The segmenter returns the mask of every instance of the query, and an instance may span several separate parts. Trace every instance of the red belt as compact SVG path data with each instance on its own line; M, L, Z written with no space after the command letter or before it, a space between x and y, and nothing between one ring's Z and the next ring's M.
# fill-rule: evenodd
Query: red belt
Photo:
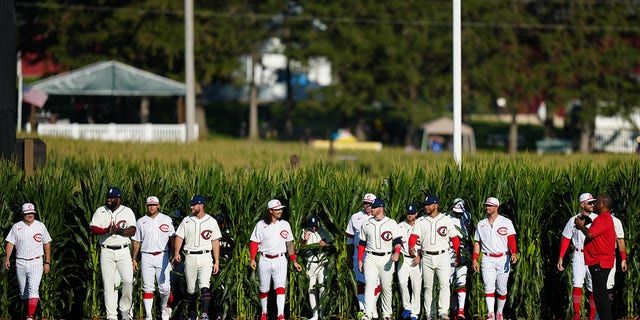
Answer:
M166 251L161 251L157 252L142 252L146 254L152 254L150 255L156 256L161 254L165 252L168 252Z
M507 252L502 252L504 253L499 253L495 254L491 253L484 253L484 254L489 256L490 257L501 257L507 254Z
M262 253L262 254L264 257L272 259L277 258L281 256L283 256L286 254L282 253L274 255L273 255Z
M39 256L35 257L26 259L28 258L17 258L19 259L27 261L32 261L37 259L41 259L41 256Z

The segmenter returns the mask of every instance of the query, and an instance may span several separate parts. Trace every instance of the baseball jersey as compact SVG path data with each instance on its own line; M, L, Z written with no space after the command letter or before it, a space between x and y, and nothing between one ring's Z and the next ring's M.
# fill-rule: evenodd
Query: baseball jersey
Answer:
M136 225L136 219L132 210L124 205L120 205L115 211L111 211L107 206L100 206L95 212L90 223L90 226L95 226L101 228L109 228L112 221L118 228L123 229ZM130 243L130 238L125 236L106 233L99 236L99 245L110 245L114 246L128 244Z
M208 214L204 214L204 216L199 219L195 216L191 215L183 219L175 233L175 235L185 240L183 249L187 251L193 251L212 250L212 245L211 241L219 239L222 237L217 221L213 217Z
M460 239L460 250L469 250L468 244L465 238L470 242L470 232L471 220L470 213L466 210L458 216L455 212L448 215L452 221L454 226L454 232Z
M360 229L365 220L371 217L365 213L365 212L361 210L353 214L350 219L348 223L347 227L345 231L350 237L347 238L347 244L353 244L357 246L360 240Z
M617 238L620 239L624 239L624 231L621 220L620 220L612 214L611 215L613 220L614 228L616 235Z
M394 247L393 240L397 238L402 238L402 232L395 220L385 217L380 220L377 220L372 216L363 223L360 230L360 240L359 244L366 242L365 250L378 253L388 253L392 252Z
M582 214L580 213L575 215L569 219L564 228L562 232L562 236L566 238L571 240L575 248L579 250L583 250L584 242L586 236L580 230L575 227L575 218L579 217ZM597 214L592 213L588 216L593 220L597 219ZM586 226L587 228L591 226L591 224Z
M413 234L418 236L418 240L420 241L422 250L431 251L448 250L450 246L449 239L457 236L453 222L448 216L440 212L436 217L431 217L426 215L417 219L414 227Z
M28 225L23 221L17 222L11 229L5 240L15 246L16 258L21 259L30 259L43 256L44 252L43 245L49 243L51 239L50 235L45 225L41 222L35 219L32 224Z
M509 251L508 246L508 236L516 234L515 229L510 219L499 215L498 216L493 223L493 227L489 222L487 217L478 223L474 238L475 241L481 241L481 252L491 254L501 254Z
M132 238L133 241L141 242L141 252L160 252L169 250L168 243L171 236L175 235L172 219L168 216L159 212L154 219L147 215L146 215L137 220L136 227L136 232Z
M323 230L325 229L318 228L316 232L312 232L308 229L303 229L301 236L301 240L305 240L305 233L309 232L309 238L306 242L307 245L318 244L322 240L327 243L331 243L331 239L328 234ZM305 257L311 262L319 262L323 258L323 254L318 247L318 249L315 249L307 251Z
M409 249L409 245L408 241L410 236L413 232L415 224L415 222L414 221L414 226L412 226L405 220L404 220L398 224L399 229L400 229L403 242L401 249L402 254L406 256L410 255ZM420 246L420 242L417 242L415 246L416 250L419 250Z
M278 220L267 225L262 219L255 226L250 238L250 241L258 243L258 250L264 254L275 255L286 253L286 242L292 241L294 240L289 222L282 220Z

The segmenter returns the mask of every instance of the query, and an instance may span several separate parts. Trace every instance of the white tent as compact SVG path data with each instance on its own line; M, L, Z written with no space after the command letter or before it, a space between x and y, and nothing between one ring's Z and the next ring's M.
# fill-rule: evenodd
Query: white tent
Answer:
M423 130L423 134L421 146L421 152L426 151L429 138L429 136L437 135L446 136L453 136L453 120L448 118L440 118L424 123L420 126ZM472 153L476 151L475 135L473 129L468 125L462 123L461 135L462 133L462 150L468 152Z

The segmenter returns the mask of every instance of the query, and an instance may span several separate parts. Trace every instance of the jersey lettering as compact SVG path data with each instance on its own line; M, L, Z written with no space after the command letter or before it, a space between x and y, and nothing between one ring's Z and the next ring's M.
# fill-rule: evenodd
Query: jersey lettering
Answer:
M287 239L289 235L288 231L287 230L283 230L280 232L280 236L284 239Z
M43 237L42 234L38 233L36 234L34 234L33 239L37 242L42 242Z
M392 235L391 231L386 231L381 234L381 238L385 241L389 241L392 240Z
M163 224L159 226L159 228L161 231L167 233L165 232L169 232L170 229L168 225L167 224Z
M127 226L127 221L125 220L121 220L116 223L116 226L121 229L125 229Z
M442 226L437 229L437 233L441 236L445 237L447 234L447 228L446 226Z
M211 238L212 232L211 230L205 230L201 232L201 235L203 239L208 240Z
M501 227L497 229L497 233L503 236L507 235L508 230L507 227Z

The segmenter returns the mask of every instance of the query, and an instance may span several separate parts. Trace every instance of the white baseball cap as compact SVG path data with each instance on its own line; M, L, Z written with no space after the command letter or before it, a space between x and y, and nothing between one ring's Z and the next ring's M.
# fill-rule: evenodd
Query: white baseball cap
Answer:
M24 205L23 203L21 210L22 210L22 214L36 213L35 207L34 204L30 203L25 203Z
M484 203L484 205L491 206L496 206L496 207L500 205L500 203L498 199L494 197L488 197Z
M146 200L146 205L159 205L159 199L155 196L149 196Z
M579 203L589 202L597 200L591 195L593 194L588 193L584 193L580 195L579 199Z
M276 210L284 208L285 206L281 204L280 200L276 199L275 199L268 201L268 209L271 209Z
M374 202L377 198L374 194L370 193L368 193L364 195L362 202L365 203L370 203L370 204Z

